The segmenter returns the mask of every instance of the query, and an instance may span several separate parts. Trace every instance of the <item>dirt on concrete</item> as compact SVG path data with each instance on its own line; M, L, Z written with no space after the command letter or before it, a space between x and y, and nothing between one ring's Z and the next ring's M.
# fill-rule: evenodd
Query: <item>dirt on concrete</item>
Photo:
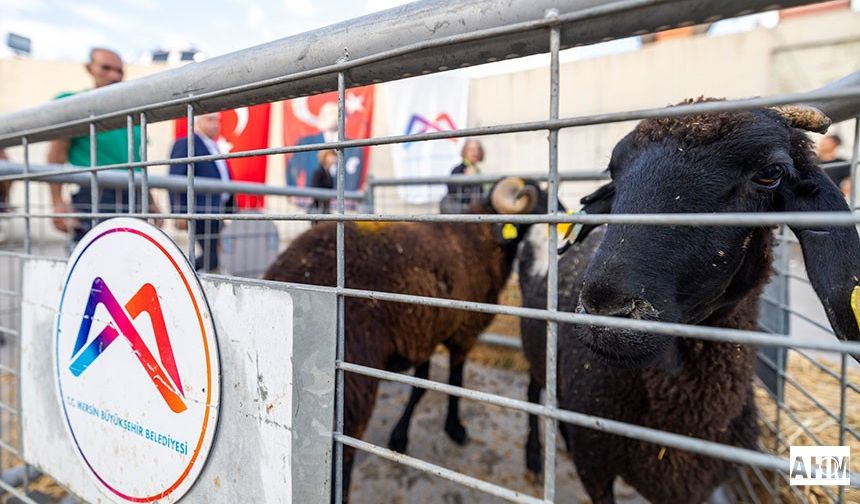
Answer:
M462 447L450 440L444 431L448 400L446 395L428 390L415 412L410 426L408 455L536 497L542 497L543 483L530 480L526 475L524 450L527 428L527 415L521 412L473 401L460 400L461 419L469 434L468 442ZM505 502L504 500L427 473L400 465L370 454L359 452L356 459L350 497L352 504L401 503L421 503L460 504ZM390 433L408 399L410 386L383 381L374 413L364 440L386 447ZM488 367L470 361L466 366L465 387L525 400L527 381L526 373ZM588 502L587 494L579 481L559 434L557 450L557 479L556 502ZM447 355L438 353L432 360L431 380L447 381ZM616 486L617 503L626 504L647 502L620 481Z

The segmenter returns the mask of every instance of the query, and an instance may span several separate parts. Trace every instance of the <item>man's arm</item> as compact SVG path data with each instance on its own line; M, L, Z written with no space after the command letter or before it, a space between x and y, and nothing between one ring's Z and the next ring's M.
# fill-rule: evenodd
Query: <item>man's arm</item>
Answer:
M55 140L50 142L47 160L48 164L65 164L68 160L68 151L70 143L66 138L62 140ZM62 199L62 183L55 183L50 185L54 213L70 213L72 210L71 206ZM70 232L78 226L78 219L54 217L52 221L55 228L62 232Z

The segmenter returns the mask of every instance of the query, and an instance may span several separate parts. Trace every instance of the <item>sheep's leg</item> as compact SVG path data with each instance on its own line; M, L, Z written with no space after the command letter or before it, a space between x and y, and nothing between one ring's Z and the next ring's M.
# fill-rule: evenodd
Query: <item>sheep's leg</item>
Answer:
M526 466L528 471L537 475L542 473L543 469L543 460L539 429L539 420L537 415L529 414L528 419L529 430L526 445ZM532 403L539 404L540 400L541 386L533 377L530 377L527 399Z
M467 433L459 418L459 397L451 395L449 399L448 412L445 427L445 431L454 442L460 445L465 444L467 437ZM463 383L463 371L465 360L465 353L450 348L450 361L449 384L453 386L462 387Z
M613 484L620 465L611 451L618 449L619 438L614 438L591 430L579 428L570 433L572 443L575 448L572 453L578 475L593 504L615 504Z
M417 387L413 387L409 401L400 419L392 431L388 445L389 448L400 453L405 453L408 442L408 431L411 418L418 403L426 391L426 389ZM416 367L414 376L417 378L427 379L429 375L429 370L430 362L426 361Z
M593 504L615 504L613 489L614 478L604 479L600 479L598 480L585 477L584 478L580 472L581 480Z

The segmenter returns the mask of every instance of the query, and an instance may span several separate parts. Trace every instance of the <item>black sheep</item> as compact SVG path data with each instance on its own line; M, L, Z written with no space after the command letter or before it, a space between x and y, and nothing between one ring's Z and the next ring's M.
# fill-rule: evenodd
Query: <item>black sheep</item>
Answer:
M495 303L510 274L519 241L529 226L506 224L345 222L345 286L351 288L489 303ZM347 362L393 371L402 371L415 365L417 377L428 378L429 358L440 343L450 351L450 384L461 387L465 357L494 316L484 313L348 297L345 303L345 358ZM265 275L267 280L334 286L336 281L335 222L327 222L314 227L295 239L270 267ZM497 182L486 199L472 206L473 213L545 213L547 206L546 194L533 182L509 177ZM345 377L345 434L360 439L372 414L379 380L348 372ZM392 432L389 447L405 452L410 418L425 389L414 388L404 414ZM466 431L460 421L458 411L459 398L451 395L445 429L454 442L465 443ZM347 491L354 449L344 447L344 487Z
M612 181L582 202L612 213L680 213L818 211L848 211L848 207L839 191L815 163L805 130L825 131L830 120L811 107L787 106L778 108L645 120L615 146L609 167ZM559 260L559 308L564 311L748 330L757 330L758 298L771 273L772 229L765 227L638 226L610 223L589 234L585 228L576 245ZM752 389L755 349L750 346L606 328L561 324L559 331L559 406L566 409L745 448L756 449L756 409ZM736 470L731 462L566 424L561 426L582 481L594 504L613 503L612 482L619 475L651 502L700 503ZM857 340L860 335L849 301L860 274L860 242L854 227L792 226L803 248L808 275L839 338ZM545 323L525 322L522 341L532 364L543 369ZM523 296L545 303L545 287L527 277Z

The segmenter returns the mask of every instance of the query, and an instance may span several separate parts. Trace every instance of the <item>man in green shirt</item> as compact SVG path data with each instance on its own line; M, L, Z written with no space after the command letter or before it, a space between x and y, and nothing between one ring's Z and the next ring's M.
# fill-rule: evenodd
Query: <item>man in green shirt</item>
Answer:
M104 48L95 48L90 51L90 60L86 67L87 72L92 76L95 89L123 81L124 71L122 59L115 51ZM52 164L68 164L84 167L91 167L90 154L90 136L86 136L51 141L47 161ZM109 130L96 133L96 166L128 162L128 138L126 129ZM90 212L92 208L90 187L81 187L72 197L71 205L63 199L61 184L53 184L51 188L54 213ZM128 211L128 190L111 189L100 189L98 212ZM57 217L52 220L55 228L62 232L73 233L72 242L77 242L90 229L90 220ZM134 161L140 161L140 128L136 125L133 129ZM150 195L150 211L157 212L157 210ZM59 94L58 99L76 94L71 92Z

